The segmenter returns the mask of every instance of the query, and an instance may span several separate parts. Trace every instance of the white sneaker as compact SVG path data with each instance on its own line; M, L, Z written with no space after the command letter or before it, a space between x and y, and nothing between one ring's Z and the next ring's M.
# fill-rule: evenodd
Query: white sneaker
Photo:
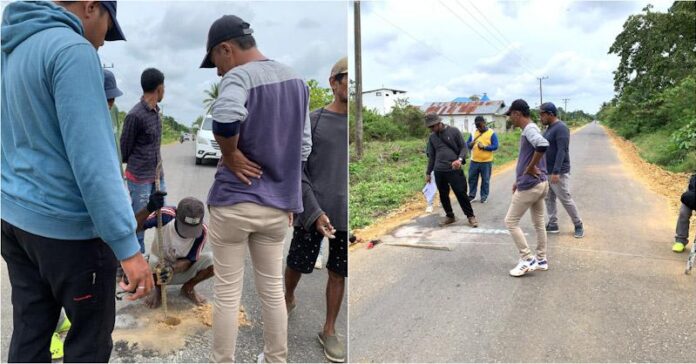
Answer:
M537 264L536 265L535 270L547 271L549 269L548 267L548 263L547 258L539 259L541 258L536 257Z
M520 259L516 267L510 270L509 274L514 277L522 276L529 272L535 271L537 264L536 258L531 258L530 260L526 260Z
M257 358L257 363L265 363L265 356L263 352L259 354Z
M321 253L319 253L319 254L316 261L314 266L316 270L317 269L322 269L323 267L323 257Z
M426 207L426 213L432 213L433 211L433 207L434 206L430 205Z

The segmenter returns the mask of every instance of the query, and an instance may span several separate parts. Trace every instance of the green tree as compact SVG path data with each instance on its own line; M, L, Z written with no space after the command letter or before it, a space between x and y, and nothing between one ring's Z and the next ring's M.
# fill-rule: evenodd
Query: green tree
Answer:
M646 6L640 14L630 16L624 24L623 30L616 38L609 50L609 54L615 54L620 57L620 63L614 74L614 87L619 97L628 92L636 94L636 101L643 101L649 99L654 91L659 91L672 86L689 74L693 74L696 67L696 33L695 29L696 19L696 2L675 1L666 13L654 12L651 5Z
M390 113L389 117L394 124L404 126L409 136L416 138L424 138L429 134L429 130L424 127L424 112L420 110L420 108L410 105L407 98L403 98L397 100Z
M475 94L473 95L472 95L468 98L472 101L480 101L480 96Z
M307 82L310 92L310 110L314 110L325 106L332 102L333 98L333 91L329 88L321 88L316 80L311 79Z
M217 100L219 94L219 90L220 82L216 82L211 85L211 86L209 90L205 90L204 93L205 93L207 97L203 100L203 103L206 108L208 115L211 111L213 103Z

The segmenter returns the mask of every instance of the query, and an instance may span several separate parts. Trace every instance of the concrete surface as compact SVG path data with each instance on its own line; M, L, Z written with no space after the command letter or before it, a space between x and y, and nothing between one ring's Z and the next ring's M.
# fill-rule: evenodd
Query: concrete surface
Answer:
M549 271L532 273L522 278L509 277L508 272L517 262L518 254L503 222L510 201L514 170L493 178L488 204L474 203L474 210L480 221L480 229L468 228L460 208L454 208L459 222L447 228L436 228L443 211L416 218L382 239L386 242L371 250L360 249L352 253L350 261L350 355L355 362L687 362L696 360L696 276L683 275L687 254L676 254L670 251L676 218L668 209L666 201L637 182L619 160L604 130L592 124L571 137L572 172L571 187L586 229L584 239L573 239L573 226L563 208L559 207L561 234L549 236ZM453 249L446 251L387 246L389 242L445 245ZM521 222L531 246L535 246L535 235L528 213Z

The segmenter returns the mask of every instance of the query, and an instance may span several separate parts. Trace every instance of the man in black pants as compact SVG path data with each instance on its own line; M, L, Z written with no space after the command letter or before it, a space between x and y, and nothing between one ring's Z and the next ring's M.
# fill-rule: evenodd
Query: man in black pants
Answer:
M134 293L127 298L133 300L147 295L154 285L149 266L140 252L135 232L136 224L123 187L104 87L104 75L97 51L106 41L125 40L116 18L116 1L77 1L73 2L12 2L4 7L2 26L2 120L1 127L2 193L0 197L1 233L1 254L6 263L12 292L13 330L7 357L7 362L51 362L50 344L62 306L72 324L65 341L64 362L108 362L112 348L111 334L114 326L116 268L119 260L129 283L120 282L121 289Z
M327 106L314 111L310 114L312 143L312 149L303 171L302 190L304 211L297 216L292 240L287 259L285 278L286 293L285 297L288 314L296 307L295 291L302 275L312 273L321 249L321 242L326 237L329 241L329 258L327 264L328 277L326 289L326 317L323 329L318 335L318 339L323 347L325 355L331 362L346 362L345 345L339 341L335 328L336 319L341 308L347 275L348 237L348 138L348 61L344 56L332 68L329 80L334 96L334 101Z
M454 192L457 199L471 226L478 227L478 223L467 194L467 182L461 167L466 163L467 155L467 149L461 133L456 127L445 125L437 114L428 114L425 118L425 125L432 131L428 141L428 164L426 172L426 183L430 182L432 170L434 173L441 203L446 213L445 219L441 221L440 226L445 226L455 222L455 218L449 197L450 186Z

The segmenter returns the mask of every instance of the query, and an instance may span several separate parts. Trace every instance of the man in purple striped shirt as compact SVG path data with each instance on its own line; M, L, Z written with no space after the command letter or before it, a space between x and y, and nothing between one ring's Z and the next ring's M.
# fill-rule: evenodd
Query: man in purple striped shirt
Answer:
M529 107L525 100L519 99L512 103L507 113L514 126L522 129L516 171L516 179L512 188L513 194L511 203L505 219L507 227L520 254L520 259L517 265L510 271L510 275L517 277L535 270L548 270L546 255L547 236L544 224L545 205L544 201L549 189L547 177L546 161L543 157L550 143L541 134L539 127L531 120ZM537 237L536 255L532 253L525 237L519 225L520 219L529 209Z
M133 211L137 213L148 203L150 195L155 192L155 178L157 165L161 158L160 148L161 144L162 124L160 119L158 103L162 101L164 94L164 75L158 69L148 68L141 74L141 84L143 91L143 95L140 101L130 110L125 119L120 144L122 162L127 164L125 174L130 194ZM145 253L144 240L144 233L140 231L137 235L142 253ZM163 173L160 173L160 190L165 192Z
M242 291L245 252L248 246L254 268L256 289L263 305L264 337L264 357L267 362L287 362L287 315L283 287L283 247L288 228L292 223L292 215L303 211L301 184L302 163L307 160L311 147L309 115L309 91L304 81L289 67L267 58L258 50L249 24L234 15L226 15L215 21L209 30L206 55L201 68L216 68L221 79L219 96L212 106L213 133L221 149L222 157L208 199L210 211L210 241L214 258L215 283L214 287L213 362L233 362L237 335L237 317Z

